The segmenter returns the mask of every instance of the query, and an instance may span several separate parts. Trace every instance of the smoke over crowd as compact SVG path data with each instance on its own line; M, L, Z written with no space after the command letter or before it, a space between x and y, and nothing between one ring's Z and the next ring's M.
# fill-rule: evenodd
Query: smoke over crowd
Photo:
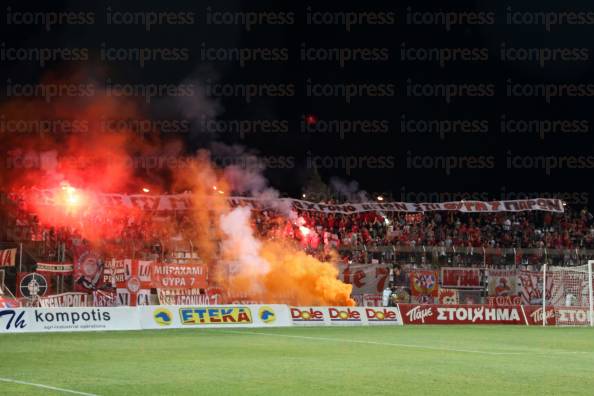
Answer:
M277 302L306 305L353 305L350 295L351 287L337 279L338 271L333 263L336 258L330 253L328 261L321 261L305 253L290 239L261 237L254 230L251 210L246 207L231 207L226 197L237 194L268 200L279 217L296 225L299 219L289 208L273 204L279 193L268 185L262 170L233 165L221 168L212 163L210 150L227 150L234 155L250 155L240 148L215 144L192 152L181 138L165 137L156 127L153 133L138 133L135 121L151 119L141 104L126 98L98 92L93 96L74 102L71 98L58 97L49 102L39 98L11 99L0 105L2 146L0 153L6 159L0 175L4 191L18 194L23 200L19 203L38 216L40 224L72 228L90 245L107 257L113 254L107 241L120 235L120 224L115 219L130 219L146 215L147 210L103 202L95 197L101 192L147 195L147 206L150 207L149 194L188 192L192 205L187 215L191 220L183 226L166 218L158 225L158 231L169 238L180 236L190 239L201 260L209 266L209 282L227 291L270 303ZM41 205L34 194L39 188L54 191L54 206ZM26 132L16 132L19 123L27 125ZM204 109L195 109L196 113L209 113Z

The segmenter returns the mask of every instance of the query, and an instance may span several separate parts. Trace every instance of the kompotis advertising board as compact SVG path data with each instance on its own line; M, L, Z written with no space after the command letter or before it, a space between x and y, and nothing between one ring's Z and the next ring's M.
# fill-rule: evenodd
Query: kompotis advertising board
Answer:
M398 304L404 324L526 324L526 319L523 313L521 306L497 307L482 305L430 305L408 304Z
M18 333L23 332L58 332L81 331L124 330L140 330L140 324L137 309L126 307L116 307L114 308L31 308L0 309L0 334L4 332Z
M142 329L194 328L198 328L261 327L283 327L292 325L287 305L271 304L269 305L242 305L200 306L171 306L173 305L138 307Z

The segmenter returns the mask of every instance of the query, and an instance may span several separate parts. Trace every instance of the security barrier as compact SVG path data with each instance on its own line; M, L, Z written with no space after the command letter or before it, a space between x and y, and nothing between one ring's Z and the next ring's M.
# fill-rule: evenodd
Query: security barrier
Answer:
M72 308L13 308L0 310L0 333L49 332L72 331L100 331L197 328L244 328L287 327L295 325L329 325L403 325L398 308L362 307L290 307L286 305L271 304L267 305L178 306L161 306Z
M443 305L399 304L395 307L341 307L291 306L276 304L262 305L249 305L189 306L160 305L156 306L122 307L38 308L10 308L0 309L0 333L103 331L158 329L209 328L256 328L302 326L332 326L454 324L493 324L542 325L543 307L531 306ZM546 310L547 324L563 324L570 319L588 322L587 313L583 308L552 307Z

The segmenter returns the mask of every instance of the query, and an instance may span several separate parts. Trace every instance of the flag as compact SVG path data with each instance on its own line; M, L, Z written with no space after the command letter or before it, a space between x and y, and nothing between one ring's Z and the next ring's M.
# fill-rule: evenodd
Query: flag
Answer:
M0 267L10 267L15 266L17 249L15 248L11 248L13 249L8 249L0 250Z
M152 284L151 277L151 271L152 261L146 261L126 259L124 262L125 273L123 281L117 283L117 292L119 305L125 306L150 305L150 289Z

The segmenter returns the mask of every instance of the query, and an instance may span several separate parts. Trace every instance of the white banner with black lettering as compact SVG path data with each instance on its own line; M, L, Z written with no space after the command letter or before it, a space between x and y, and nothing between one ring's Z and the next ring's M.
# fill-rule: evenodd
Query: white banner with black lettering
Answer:
M0 333L49 332L66 332L120 330L140 330L139 314L135 307L119 307L93 308L88 308L22 308L0 309Z
M291 207L295 210L350 214L370 211L399 212L454 211L471 213L488 212L512 212L536 210L563 213L564 209L563 203L560 199L552 198L541 198L518 200L484 201L459 201L435 203L385 202L330 204L312 202L290 198L267 199L244 197L226 197L230 206L249 206L255 209L262 209L277 207L281 204ZM188 210L193 206L191 193L165 195L129 194L108 194L82 190L77 193L85 197L85 202L96 206L109 207L115 207L120 206L154 211L173 210ZM61 189L33 189L34 199L40 205L56 206L60 204Z

